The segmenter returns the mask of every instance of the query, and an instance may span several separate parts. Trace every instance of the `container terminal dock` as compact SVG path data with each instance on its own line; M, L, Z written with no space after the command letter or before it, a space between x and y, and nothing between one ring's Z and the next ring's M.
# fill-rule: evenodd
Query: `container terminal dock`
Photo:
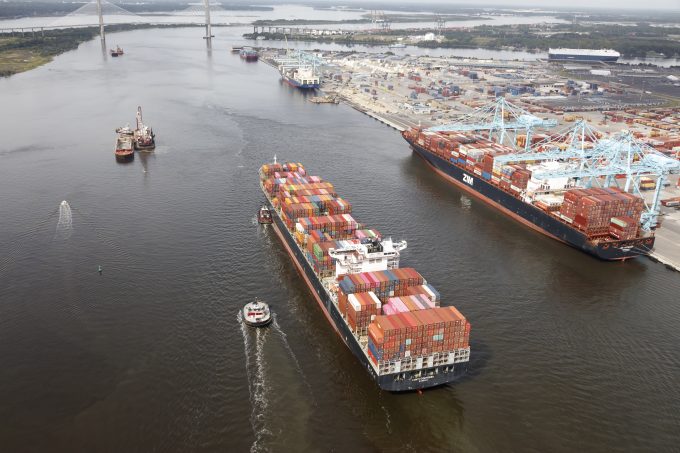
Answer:
M680 172L680 70L672 68L640 68L630 65L580 62L506 61L347 52L310 52L261 49L262 60L276 68L305 67L320 77L321 86L314 97L340 101L402 133L410 146L430 164L447 178L459 173L459 187L489 185L499 187L490 201L505 211L515 197L521 201L507 213L534 229L603 259L627 259L642 254L680 271L680 211L673 206L665 206L661 201L680 196L677 177ZM530 215L515 215L528 204L548 212L549 227ZM646 78L644 91L622 82ZM574 198L583 189L582 200ZM487 203L491 199L476 193Z

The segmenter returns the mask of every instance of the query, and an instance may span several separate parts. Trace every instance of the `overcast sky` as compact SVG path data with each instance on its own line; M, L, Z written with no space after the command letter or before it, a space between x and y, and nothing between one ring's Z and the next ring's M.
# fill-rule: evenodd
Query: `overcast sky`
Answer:
M624 8L647 9L670 9L680 11L680 0L424 0L424 3L459 4L482 5L491 5L513 7L520 5L545 8L569 8L573 7L578 8ZM398 3L414 3L413 1L397 0Z

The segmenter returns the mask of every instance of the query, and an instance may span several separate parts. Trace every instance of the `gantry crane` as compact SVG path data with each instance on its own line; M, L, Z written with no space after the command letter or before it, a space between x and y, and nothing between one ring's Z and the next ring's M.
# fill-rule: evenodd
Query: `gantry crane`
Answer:
M470 113L462 115L455 123L431 127L427 130L435 132L459 131L464 132L488 132L487 138L515 148L518 134L522 133L526 135L526 142L525 149L529 149L532 134L536 128L548 128L557 126L556 120L540 118L510 103L504 97L498 97L495 101L479 108Z
M539 179L568 178L573 180L576 187L618 187L625 191L637 195L645 201L645 207L640 220L641 228L646 231L650 231L658 225L660 193L668 174L680 173L680 161L669 158L633 136L630 131L623 131L604 138L604 134L594 129L581 119L573 126L562 132L534 145L530 151L522 153L513 153L494 157L496 163L504 164L534 161L557 161L566 164L556 169L537 169L532 172L532 178ZM640 180L642 176L656 177L656 188L651 201L646 201L640 186ZM619 181L624 182L623 187L619 187Z

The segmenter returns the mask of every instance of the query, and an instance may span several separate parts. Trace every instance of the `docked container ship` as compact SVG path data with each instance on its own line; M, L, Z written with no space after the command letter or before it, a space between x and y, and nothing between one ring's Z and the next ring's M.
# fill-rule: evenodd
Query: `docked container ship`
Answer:
M416 128L404 131L402 135L416 153L426 161L438 174L507 215L541 233L604 260L622 260L650 253L655 239L653 235L645 236L640 228L640 220L644 207L644 201L639 197L616 188L584 188L574 187L567 178L556 180L537 180L532 177L532 171L557 163L544 162L535 165L517 164L506 164L504 160L496 157L514 153L513 149L475 135L457 132L442 132L426 131Z
M320 86L320 78L316 71L312 68L307 68L299 67L301 68L283 69L281 71L282 80L293 87L305 90L308 89L318 89Z
M415 269L399 267L400 253L407 245L405 241L395 242L360 224L353 218L351 204L337 195L332 184L314 176L308 176L303 166L296 163L275 163L261 166L260 182L274 221L274 229L330 324L382 390L395 392L425 389L453 382L467 372L470 355L469 339L470 323L454 306L442 306L440 295Z
M258 52L252 49L242 48L239 52L240 57L245 60L251 62L257 61L259 57L259 56Z
M588 61L609 62L616 62L620 56L620 53L611 49L586 49L550 48L548 54L550 61L580 61L584 62Z

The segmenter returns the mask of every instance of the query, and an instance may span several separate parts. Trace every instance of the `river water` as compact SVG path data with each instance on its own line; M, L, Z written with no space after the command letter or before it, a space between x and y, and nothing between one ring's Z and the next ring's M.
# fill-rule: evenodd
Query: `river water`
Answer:
M242 34L252 32L251 23L257 20L274 20L281 19L292 20L347 21L365 18L371 11L358 9L347 10L341 9L328 10L299 5L275 5L271 11L222 10L213 8L211 15L213 24L230 26L214 28L215 33L236 43L260 46L261 42L244 40ZM520 50L502 50L463 48L458 49L436 48L432 49L410 46L400 49L389 48L385 46L344 45L340 44L298 41L299 42L267 41L266 45L270 47L290 47L305 49L376 51L390 51L398 55L423 55L471 58L519 60L530 61L548 58L547 52L531 52ZM204 24L205 18L201 5L196 4L187 10L175 11L163 14L125 14L116 9L104 9L104 19L106 24L152 23L157 24ZM57 17L28 17L0 20L0 29L6 29L26 27L46 27L63 28L88 25L93 26L98 23L95 7L91 4L83 7L68 15ZM483 26L524 25L557 23L568 23L564 20L550 15L525 15L518 14L490 14L481 19L476 15L470 15L468 20L446 22L446 28L469 28ZM661 67L680 66L680 58L621 58L618 62L632 64L648 64ZM324 29L369 30L377 26L367 23L351 24L322 24L317 27ZM436 28L436 23L422 22L395 22L390 25L394 29L411 29ZM404 14L404 12L386 10L384 14ZM409 15L432 14L425 12L415 13ZM307 25L302 28L313 28L313 25Z
M412 152L396 132L343 105L315 105L279 81L276 71L261 63L247 64L229 52L227 40L217 40L210 54L198 29L128 31L108 37L127 51L120 59L103 56L99 41L89 42L36 70L1 80L0 215L0 447L7 452L290 451L671 451L678 448L680 417L680 330L680 276L646 259L606 264L528 230L437 178ZM257 168L273 156L305 163L311 173L327 177L354 206L356 219L409 243L401 264L417 268L441 292L445 304L455 304L472 322L472 373L460 383L423 393L398 395L381 392L331 330L271 229L255 225L255 213L262 199L257 180ZM158 149L125 165L113 159L114 128L132 120L138 104L157 133ZM257 296L269 302L276 313L276 326L262 331L243 329L237 320L237 309ZM63 218L65 199L71 206L70 228Z

